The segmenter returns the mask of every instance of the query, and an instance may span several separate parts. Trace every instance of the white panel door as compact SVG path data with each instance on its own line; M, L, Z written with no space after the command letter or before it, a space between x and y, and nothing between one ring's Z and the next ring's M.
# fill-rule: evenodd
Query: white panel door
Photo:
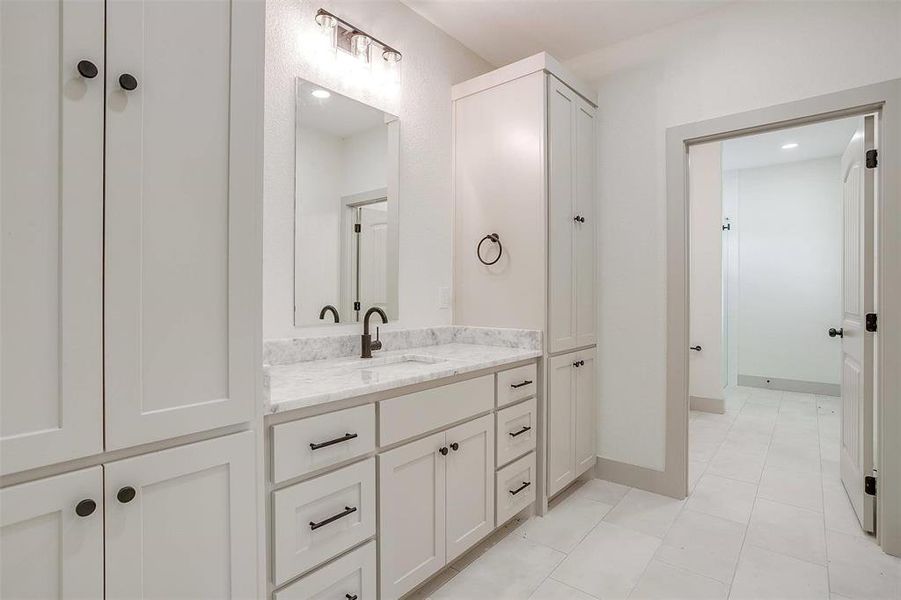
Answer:
M864 492L864 477L873 475L873 334L865 332L865 314L874 311L874 239L874 170L865 167L865 150L874 147L875 116L865 118L843 154L842 160L843 206L842 332L840 469L843 483L863 529L867 531L874 531L874 497Z
M596 263L595 174L597 167L595 160L595 108L583 99L576 97L574 124L575 130L574 171L574 203L573 232L574 292L576 335L576 347L588 346L596 343Z
M495 470L494 449L494 415L489 414L446 431L446 442L450 451L446 459L446 562L452 561L488 534L494 529L494 478Z
M243 599L256 597L257 559L254 437L252 432L245 432L111 463L105 466L106 597L115 599L134 598L159 599Z
M574 368L575 382L575 393L573 429L575 473L577 477L595 465L597 454L595 439L595 433L597 429L596 414L596 381L597 373L595 357L597 352L592 349L579 352L578 357L579 366Z
M0 490L0 597L11 600L28 598L69 600L103 598L103 479L102 468L98 466Z
M0 473L11 473L102 451L102 326L103 136L104 6L102 0L45 1L3 0L0 4ZM77 66L82 60L86 76L80 74Z
M384 600L397 599L446 565L445 528L445 476L448 450L445 433L441 432L400 447L379 456L379 497L380 597Z
M575 153L576 128L574 116L577 97L573 91L552 76L548 76L548 210L548 277L548 331L550 352L556 352L577 347L575 296L575 277L573 257L573 239L577 216L575 198Z
M548 414L547 436L548 492L551 496L557 493L575 479L575 443L572 428L575 406L575 372L576 354L569 354L550 358L548 373L549 381L547 410Z
M256 3L215 0L111 0L107 2L106 227L105 319L106 441L109 450L244 421L252 415L254 390L254 330L259 324L256 309L259 279L255 241L256 207L260 200L255 168L259 160L255 128L258 106L253 95L258 88L258 19L247 11L258 10Z

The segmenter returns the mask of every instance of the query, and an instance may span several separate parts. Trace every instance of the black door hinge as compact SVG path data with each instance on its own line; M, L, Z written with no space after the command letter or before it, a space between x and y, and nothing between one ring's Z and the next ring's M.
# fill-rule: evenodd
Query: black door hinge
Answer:
M865 328L867 332L877 332L877 313L867 313L865 317Z
M867 495L876 496L877 492L877 488L876 479L874 476L865 476L864 490Z
M353 310L356 311L360 311L361 309L361 304L359 301L355 301L353 304Z
M355 224L354 225L354 232L357 233L361 233L361 224L357 223Z
M872 169L877 167L878 163L878 153L877 149L871 149L866 152L866 168Z

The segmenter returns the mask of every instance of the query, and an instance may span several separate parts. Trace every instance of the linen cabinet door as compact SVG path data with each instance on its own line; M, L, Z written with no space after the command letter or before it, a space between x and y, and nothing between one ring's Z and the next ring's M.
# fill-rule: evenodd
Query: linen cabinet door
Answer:
M257 597L256 515L253 432L245 432L123 460L105 465L106 597L117 600L125 598L210 599L243 599Z
M103 468L98 466L0 490L0 597L11 599L32 598L70 600L103 597Z
M488 534L494 529L494 472L495 468L494 453L494 415L487 415L448 430L446 434L447 444L450 451L447 457L446 476L446 561L452 561Z
M47 1L3 0L0 4L0 244L0 472L8 474L102 451L102 330L104 5L102 0Z
M379 456L379 491L380 599L385 600L397 599L446 565L445 530L445 478L448 449L446 445L445 432L441 432L392 450Z
M575 476L580 475L594 466L597 454L595 440L595 433L597 428L596 417L596 363L595 359L596 351L592 349L578 352L580 366L574 369L575 380L574 425L574 448Z
M596 344L596 253L595 190L595 108L582 98L578 98L574 108L575 144L574 161L574 199L575 211L573 248L574 256L574 296L576 329L575 336L576 340L575 345L581 347Z
M576 347L577 343L575 299L574 301L575 283L573 238L577 215L575 202L576 184L574 178L576 157L574 153L576 134L573 116L577 97L573 91L554 77L548 76L547 130L548 134L548 261L548 321L549 351L556 352Z
M260 284L256 226L259 199L257 143L259 71L262 67L262 3L221 0L108 0L107 5L106 234L105 316L106 438L110 450L246 421L253 414L254 366L259 363L253 340L258 319L255 298Z
M575 365L578 360L576 353L549 358L548 365L549 388L547 410L548 414L547 437L548 491L549 496L556 494L575 479L574 462L575 443L573 437L573 421L575 417Z

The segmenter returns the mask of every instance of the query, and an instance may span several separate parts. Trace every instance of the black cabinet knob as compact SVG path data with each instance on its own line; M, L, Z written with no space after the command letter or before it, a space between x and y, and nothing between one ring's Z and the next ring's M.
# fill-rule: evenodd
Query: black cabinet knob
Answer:
M126 486L118 490L117 495L117 500L121 503L127 503L133 500L136 496L136 492L134 488L130 486Z
M439 453L443 456L446 456L448 453L448 448L446 447L442 447L439 449Z
M121 88L126 91L132 91L136 89L138 84L137 79L132 75L128 73L125 73L119 76L118 81Z
M455 442L453 443L451 443L450 446L451 450L456 451L460 450L459 449L459 444Z
M77 63L77 70L79 74L83 77L87 79L91 79L95 78L98 74L98 69L94 63L88 60L82 60Z
M831 327L828 331L828 335L831 337L843 337L843 328L836 329Z
M700 352L702 349L703 348L699 345L695 346L692 346L689 348L690 350Z
M574 221L581 223L583 223L585 222L585 218L579 215L577 215L574 217Z
M76 514L80 517L86 517L90 515L95 511L96 507L96 502L91 499L84 499L77 504L75 508Z

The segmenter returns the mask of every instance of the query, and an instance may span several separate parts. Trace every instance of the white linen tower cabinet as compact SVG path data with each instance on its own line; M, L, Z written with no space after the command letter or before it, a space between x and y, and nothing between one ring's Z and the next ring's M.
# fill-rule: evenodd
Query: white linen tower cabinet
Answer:
M453 86L454 121L455 264L454 269L454 319L456 324L537 329L544 331L543 400L541 406L543 441L539 440L539 478L546 486L539 493L543 510L547 500L593 466L596 459L596 366L596 244L595 201L596 95L545 52Z
M0 552L3 556L0 595L5 598L249 598L257 596L256 440L253 431L260 359L260 249L264 3L222 0L59 0L55 1L5 0L0 5L0 396Z

